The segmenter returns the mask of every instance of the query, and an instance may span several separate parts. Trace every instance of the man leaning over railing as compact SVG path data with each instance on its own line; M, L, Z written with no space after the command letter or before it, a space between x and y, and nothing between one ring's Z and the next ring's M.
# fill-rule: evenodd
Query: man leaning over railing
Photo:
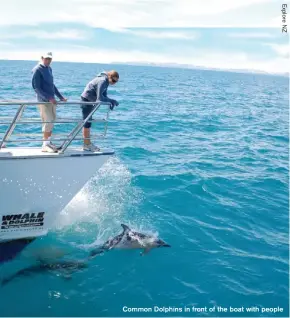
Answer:
M119 74L116 70L112 70L107 72L102 72L99 74L87 84L81 96L81 101L84 102L107 102L111 103L111 110L116 106L120 105L116 100L112 99L107 96L107 90L109 85L115 85L119 80ZM90 138L90 131L91 123L89 120L84 126L83 131L83 135L84 141L83 150L88 151L99 151L100 149L96 146L91 143ZM88 104L81 104L83 119L86 119L93 110L94 105ZM92 120L92 118L89 119Z
M50 123L43 123L42 128L43 136L44 142L43 140L42 151L45 152L56 152L60 149L58 147L51 143L50 139L54 125L53 123L56 119L56 104L55 95L62 101L67 101L67 99L63 97L54 84L52 70L50 66L52 59L52 53L48 52L41 57L42 61L32 69L33 74L32 79L32 86L36 93L38 102L51 102L48 105L44 104L39 104L39 109L41 118L43 122L49 121Z

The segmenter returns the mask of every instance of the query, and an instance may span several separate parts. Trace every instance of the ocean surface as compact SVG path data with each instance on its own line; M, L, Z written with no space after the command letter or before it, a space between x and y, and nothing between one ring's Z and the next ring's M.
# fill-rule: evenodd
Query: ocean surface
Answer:
M60 215L55 227L48 236L34 243L15 260L0 267L1 278L11 275L31 261L29 257L38 248L68 250L75 260L84 258L93 245L121 232L121 223L129 224L135 230L158 235L173 247L156 249L141 258L139 250L111 251L90 261L87 269L74 273L69 281L56 273L48 273L19 277L0 289L0 316L92 316L119 317L154 316L285 317L289 317L289 214L288 210L289 142L289 95L288 78L268 75L136 66L65 63L53 62L52 66L57 88L70 100L78 100L87 82L102 70L117 69L120 74L120 82L109 89L108 94L119 101L120 105L111 112L107 138L97 143L102 147L112 147L116 153L95 175ZM0 99L36 100L31 85L31 69L37 62L21 61L0 61ZM81 116L79 107L58 107L58 114L63 117L71 114ZM1 116L15 113L15 108L1 108ZM258 307L257 312L246 312L250 307ZM41 127L31 127L30 131L38 133ZM55 129L65 131L69 126Z

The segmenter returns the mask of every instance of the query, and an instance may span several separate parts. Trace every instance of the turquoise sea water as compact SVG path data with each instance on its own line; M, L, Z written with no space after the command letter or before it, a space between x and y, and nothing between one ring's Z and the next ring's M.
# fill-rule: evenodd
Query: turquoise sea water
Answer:
M30 262L29 253L34 249L54 246L69 250L77 260L85 257L92 243L99 243L121 231L120 223L130 224L134 229L155 233L170 244L171 248L153 250L146 256L140 258L139 251L113 251L90 261L88 268L73 275L71 280L65 280L54 274L48 273L16 279L0 289L0 316L203 316L236 317L270 316L289 317L289 251L288 178L289 140L288 79L269 75L242 74L226 72L116 65L122 80L107 93L121 103L111 114L107 139L99 145L113 148L117 153L92 179L58 219L56 228L46 237L34 243L17 260L3 265L0 272L4 278ZM112 65L52 63L57 88L71 100L78 100L85 85L99 71L111 69ZM35 99L30 83L30 72L35 63L20 61L0 61L0 99ZM57 110L64 116L73 113L80 117L80 110L68 107ZM279 308L284 310L277 313L261 312L263 308ZM127 308L146 308L147 312L126 312ZM246 313L246 307L258 306L259 312ZM170 308L182 308L183 312L164 312ZM230 307L240 308L240 313L230 312ZM202 313L193 311L191 307L204 308ZM218 312L218 306L226 308L227 312ZM15 110L9 109L0 112L10 114ZM190 308L190 312L185 312L184 307ZM32 131L39 132L35 126Z

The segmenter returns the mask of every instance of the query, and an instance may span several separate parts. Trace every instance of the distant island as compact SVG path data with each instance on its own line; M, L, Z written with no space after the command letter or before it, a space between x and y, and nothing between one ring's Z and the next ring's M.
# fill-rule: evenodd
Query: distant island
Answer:
M221 68L217 68L202 66L196 66L189 64L168 63L164 63L142 62L129 62L131 61L126 62L114 61L116 62L112 62L109 64L122 65L143 66L159 67L170 68L175 68L196 69L200 70L221 71L225 71L230 72L260 74L270 75L283 76L289 76L289 72L277 73L273 73L260 70L242 69Z
M143 62L137 62L125 61L127 62L116 61L103 63L99 62L88 62L82 61L84 62L76 61L54 61L54 63L78 63L89 64L112 65L117 65L140 66L150 67L173 68L186 69L199 70L218 71L227 72L253 74L269 75L276 76L289 77L289 72L281 72L273 73L260 70L252 69L244 69L224 68L200 66L196 66L191 64L171 63L165 63ZM11 59L5 58L7 59L0 59L0 61L18 61L35 62L35 60L29 60Z

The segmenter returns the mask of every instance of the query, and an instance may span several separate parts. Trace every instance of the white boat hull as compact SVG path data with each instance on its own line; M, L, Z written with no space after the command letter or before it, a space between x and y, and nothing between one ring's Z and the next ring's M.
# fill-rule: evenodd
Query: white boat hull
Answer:
M64 154L46 154L35 148L4 148L0 152L0 242L30 237L35 237L45 235L54 226L58 215L95 173L114 153L113 151L105 151L98 153L86 153L78 149L67 150Z

